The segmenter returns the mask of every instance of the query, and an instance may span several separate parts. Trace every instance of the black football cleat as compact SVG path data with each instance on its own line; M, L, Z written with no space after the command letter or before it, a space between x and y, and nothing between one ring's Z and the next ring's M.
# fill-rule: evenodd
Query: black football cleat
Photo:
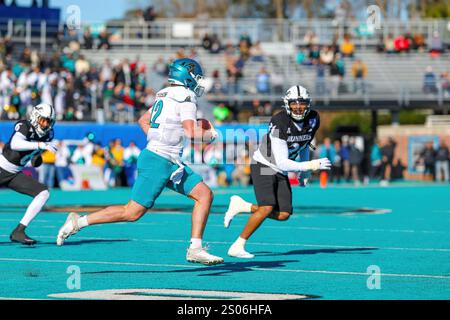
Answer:
M25 226L21 224L19 224L11 234L10 237L10 239L12 242L16 242L21 243L25 245L33 245L37 243L37 241L29 237L25 234Z

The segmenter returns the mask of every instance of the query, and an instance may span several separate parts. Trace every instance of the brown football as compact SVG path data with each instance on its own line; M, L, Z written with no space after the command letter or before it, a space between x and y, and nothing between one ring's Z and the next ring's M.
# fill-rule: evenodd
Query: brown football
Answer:
M203 130L207 130L211 129L211 125L210 121L206 120L208 119L199 118L201 119L197 119L197 125L203 129Z

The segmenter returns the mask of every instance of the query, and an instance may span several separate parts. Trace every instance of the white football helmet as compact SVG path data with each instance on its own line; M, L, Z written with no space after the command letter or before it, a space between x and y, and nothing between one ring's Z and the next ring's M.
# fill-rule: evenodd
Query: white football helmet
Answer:
M283 99L284 103L284 107L289 115L295 120L299 121L304 119L309 112L312 100L309 93L307 89L301 86L297 85L288 89ZM291 110L289 104L296 101L306 103L307 107L303 113L304 114L298 115L294 114Z
M30 123L34 128L39 137L43 137L52 129L54 125L56 120L56 116L54 108L50 104L44 103L35 106L32 110L30 114ZM38 122L43 118L48 119L49 123L48 128L42 128Z

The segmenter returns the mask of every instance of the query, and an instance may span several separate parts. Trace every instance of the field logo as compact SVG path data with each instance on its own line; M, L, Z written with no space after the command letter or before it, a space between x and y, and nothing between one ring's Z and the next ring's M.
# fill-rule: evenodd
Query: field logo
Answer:
M81 289L81 272L80 267L75 265L72 265L67 268L66 274L70 274L66 282L66 285L69 290L77 290Z
M367 280L367 287L370 291L375 289L377 290L381 289L381 270L379 266L375 265L369 265L367 269L367 274L369 274L369 276Z

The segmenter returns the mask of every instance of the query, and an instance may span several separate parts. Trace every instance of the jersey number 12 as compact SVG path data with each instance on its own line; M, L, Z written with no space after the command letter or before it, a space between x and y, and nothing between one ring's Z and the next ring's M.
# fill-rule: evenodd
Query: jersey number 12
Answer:
M151 124L151 128L159 128L160 123L156 123L157 118L159 117L162 111L163 106L163 102L162 100L158 100L156 104L152 107L151 115L151 119L150 124Z

